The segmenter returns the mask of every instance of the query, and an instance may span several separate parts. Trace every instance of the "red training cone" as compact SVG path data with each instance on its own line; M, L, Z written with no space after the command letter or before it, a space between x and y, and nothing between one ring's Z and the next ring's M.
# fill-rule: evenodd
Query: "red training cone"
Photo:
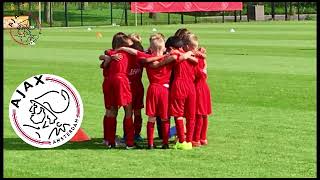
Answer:
M91 140L89 136L86 134L82 128L79 128L79 129L76 134L71 138L73 139L70 139L70 142L76 142L87 141Z

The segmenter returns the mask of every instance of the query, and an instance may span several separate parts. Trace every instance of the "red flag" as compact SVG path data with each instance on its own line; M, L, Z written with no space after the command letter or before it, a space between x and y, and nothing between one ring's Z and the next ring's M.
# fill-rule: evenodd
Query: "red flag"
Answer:
M227 11L242 10L243 6L242 2L131 2L131 12L134 13L156 12L185 12L214 11Z

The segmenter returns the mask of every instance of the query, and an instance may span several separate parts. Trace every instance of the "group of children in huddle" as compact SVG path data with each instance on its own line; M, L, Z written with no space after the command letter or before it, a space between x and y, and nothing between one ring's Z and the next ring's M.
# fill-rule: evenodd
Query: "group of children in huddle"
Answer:
M103 70L104 81L102 85L106 112L103 119L104 143L110 148L116 147L116 137L117 117L118 109L122 106L125 112L123 123L124 135L127 150L135 147L135 140L140 138L142 124L141 111L143 107L144 88L141 80L143 69L145 67L149 81L149 85L146 96L146 115L148 116L147 129L147 134L148 148L151 149L155 148L154 139L154 130L156 119L161 119L162 149L169 149L170 116L174 117L177 136L177 141L174 147L176 149L190 149L208 144L207 140L208 116L211 112L211 105L210 90L207 84L207 73L206 52L204 48L199 48L197 36L185 28L180 28L174 35L165 40L164 34L156 33L149 37L150 46L147 51L144 51L141 41L141 37L137 34L133 34L127 35L121 32L114 34L112 41L112 49L107 50L99 58L102 62L100 66ZM186 123L183 122L185 117Z

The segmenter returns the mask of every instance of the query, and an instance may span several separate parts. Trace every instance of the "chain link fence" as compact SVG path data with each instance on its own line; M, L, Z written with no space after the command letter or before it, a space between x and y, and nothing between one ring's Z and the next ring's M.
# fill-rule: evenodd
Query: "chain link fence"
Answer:
M109 25L134 26L137 19L137 25L177 24L204 23L217 23L234 21L238 22L243 21L248 21L247 15L249 6L259 4L264 6L265 20L315 20L317 11L317 2L257 2L243 2L243 11L213 12L164 13L149 13L135 14L130 12L130 2L4 2L4 16L17 15L27 15L31 13L33 17L39 17L42 27L59 27L82 26L104 26Z

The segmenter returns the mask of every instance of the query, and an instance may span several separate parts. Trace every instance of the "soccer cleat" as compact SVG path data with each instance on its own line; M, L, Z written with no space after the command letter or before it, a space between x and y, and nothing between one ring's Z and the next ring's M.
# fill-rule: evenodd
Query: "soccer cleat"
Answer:
M126 146L126 149L129 150L134 149L134 146Z
M207 139L203 140L200 140L201 145L208 145L208 143Z
M201 145L200 141L192 141L192 146L195 147L200 147Z
M143 140L143 138L139 135L135 135L134 138L134 140L138 142L142 142Z
M101 144L106 145L104 146L108 146L108 141L107 140L103 140Z
M162 149L169 149L169 145L167 144L163 144L161 148Z
M106 146L110 149L115 148L117 146L114 144L109 144Z
M192 149L192 143L190 142L183 141L185 142L181 143L180 147L178 149L184 150L188 150Z
M122 143L121 137L116 137L115 142L117 147L125 147L126 145L123 141Z
M124 135L120 142L123 143L125 143L126 139L126 137Z
M184 150L188 150L192 149L192 142L186 142L186 146L185 144L183 147Z
M178 140L174 146L174 149L181 149L182 142L181 144Z
M155 149L156 147L156 145L154 144L152 145L148 145L148 149Z

